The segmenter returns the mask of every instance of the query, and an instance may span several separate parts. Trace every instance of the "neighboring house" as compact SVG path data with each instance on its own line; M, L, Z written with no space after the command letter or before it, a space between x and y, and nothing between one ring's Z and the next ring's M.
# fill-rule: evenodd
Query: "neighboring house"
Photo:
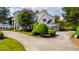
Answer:
M59 25L57 24L55 24L55 20L53 16L48 13L47 12L46 10L42 10L42 11L35 14L34 22L35 21L39 22L37 23L42 23L46 24L48 28L53 28L57 30L59 30ZM16 19L15 21L16 17L16 15L15 15L12 20L13 24L12 24L14 28L21 30L22 30L22 27L20 26L18 25L20 24L16 23Z
M14 28L15 29L19 30L23 30L23 27L19 25L20 24L16 22L16 17L17 13L16 16L15 14L12 20L12 24ZM33 18L34 20L35 15ZM29 30L29 27L28 28Z
M12 25L14 29L19 29L19 31L21 27L20 27L16 21L16 16L15 14L12 20Z
M57 30L59 30L59 24L55 24L55 20L53 16L49 14L46 10L42 10L41 12L37 13L36 14L36 18L33 20L35 20L39 23L43 23L47 25L48 28L53 28Z
M7 23L0 23L0 29L4 30L8 30L12 28L12 26Z

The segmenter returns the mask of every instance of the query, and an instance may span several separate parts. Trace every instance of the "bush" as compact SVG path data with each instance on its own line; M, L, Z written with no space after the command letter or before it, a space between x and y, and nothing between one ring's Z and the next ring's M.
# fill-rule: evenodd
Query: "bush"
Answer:
M34 29L32 32L32 35L38 35L40 33L37 33Z
M53 29L49 29L48 32L49 36L55 36L56 35L56 31Z
M14 32L18 32L20 30L14 29L13 30Z
M69 27L65 26L60 26L60 28L58 28L62 31L67 30L73 30L73 26L67 26Z
M78 25L77 30L75 33L77 36L78 38L79 36L79 27Z
M38 34L35 30L36 26L40 23L36 22L33 27L32 34L33 35L37 35Z
M60 26L59 29L60 31L64 31L64 29L65 31L64 26Z
M38 34L43 35L47 33L48 32L48 28L45 24L39 23L39 25L38 23L34 29L33 28L32 34Z
M73 30L73 27L71 26L69 27L64 27L65 30Z
M39 23L37 22L36 22L33 27L33 31Z
M60 27L58 28L62 31L67 30L74 30L73 27L74 27L71 23L67 22L63 22L65 23L60 23Z
M73 26L73 30L76 31L77 30L77 26Z
M36 32L42 34L46 34L48 31L48 27L44 24L41 23L37 25L35 29Z
M3 38L4 36L4 35L1 31L0 33L0 38Z
M33 30L32 33L32 35L36 35L35 30Z

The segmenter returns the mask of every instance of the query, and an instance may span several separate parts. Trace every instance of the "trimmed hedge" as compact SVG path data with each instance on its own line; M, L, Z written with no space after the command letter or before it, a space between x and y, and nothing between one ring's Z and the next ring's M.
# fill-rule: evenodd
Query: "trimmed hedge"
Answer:
M39 33L38 33L34 30L32 30L32 35L39 35Z
M48 33L48 27L44 24L41 23L37 24L35 28L32 30L32 34L35 35L33 34L37 35L38 34L43 35L47 33Z
M72 26L68 27L62 26L58 29L60 29L60 31L69 30L73 30L73 27Z
M46 34L48 31L48 27L44 24L41 23L37 25L35 29L36 32L42 34Z
M49 36L55 36L56 34L56 30L52 29L49 29L48 32Z
M40 23L36 22L33 27L33 29L37 28L35 27Z
M56 30L54 29L48 29L48 28L45 24L41 23L37 24L36 24L32 31L32 35L39 35L43 37L46 36L55 36L56 34Z

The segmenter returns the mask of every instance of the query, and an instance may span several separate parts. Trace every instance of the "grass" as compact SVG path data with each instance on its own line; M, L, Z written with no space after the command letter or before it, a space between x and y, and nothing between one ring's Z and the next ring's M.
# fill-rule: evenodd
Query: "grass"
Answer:
M19 33L21 33L27 35L32 36L32 32L24 32L20 31Z
M27 32L21 31L14 29L13 32L18 32L23 34L32 36L32 32Z
M0 51L24 51L25 50L22 44L16 40L11 38L6 37L2 39L0 39Z

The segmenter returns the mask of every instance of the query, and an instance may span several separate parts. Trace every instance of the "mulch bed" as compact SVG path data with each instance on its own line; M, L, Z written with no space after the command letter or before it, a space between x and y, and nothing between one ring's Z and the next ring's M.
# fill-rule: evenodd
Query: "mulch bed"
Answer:
M75 39L74 37L71 37L71 40L74 45L79 48L79 38Z

